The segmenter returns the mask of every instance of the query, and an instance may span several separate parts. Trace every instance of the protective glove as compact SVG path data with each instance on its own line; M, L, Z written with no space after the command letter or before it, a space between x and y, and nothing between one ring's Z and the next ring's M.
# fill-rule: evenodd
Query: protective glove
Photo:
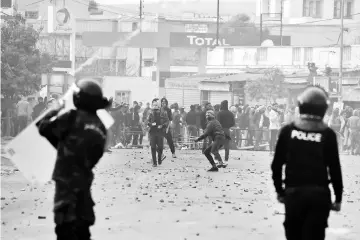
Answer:
M340 203L336 202L334 202L331 207L331 210L338 212L341 211L341 201Z
M278 202L284 204L285 203L285 199L284 196L283 196L279 194L278 193L277 198Z

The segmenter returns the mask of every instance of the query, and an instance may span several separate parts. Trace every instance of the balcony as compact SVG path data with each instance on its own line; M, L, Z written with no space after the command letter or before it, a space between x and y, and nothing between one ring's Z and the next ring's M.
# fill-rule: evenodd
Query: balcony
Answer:
M314 62L319 69L323 69L328 66L334 69L339 68L340 62L340 47L294 47L288 46L286 47L247 47L225 48L217 48L211 51L208 51L207 62L207 72L212 73L216 73L231 72L236 73L242 71L247 68L269 68L280 67L286 70L293 71L302 69L307 71L307 62ZM343 63L344 69L349 69L360 66L360 45L353 45L344 47ZM232 54L228 54L231 50Z
M76 28L75 28L77 33L80 34L87 31L108 32L112 32L113 30L117 30L121 32L130 32L132 31L131 26L132 26L132 22L128 21L129 22L119 21L116 19L76 19ZM46 34L48 33L47 26L47 20L41 20L27 19L27 23L28 25L32 25L35 29L39 30L42 29L42 34Z

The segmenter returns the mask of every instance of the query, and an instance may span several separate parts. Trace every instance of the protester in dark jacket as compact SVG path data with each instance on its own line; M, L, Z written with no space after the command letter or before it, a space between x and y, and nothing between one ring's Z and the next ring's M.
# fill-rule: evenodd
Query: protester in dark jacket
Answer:
M217 103L214 107L215 118L217 118L217 116L221 109L221 106L218 104Z
M229 158L230 146L230 139L229 141L230 135L230 128L234 127L235 125L235 118L233 113L228 110L228 102L229 101L225 100L221 102L220 111L218 114L217 119L220 123L226 136L228 137L225 142L224 146L225 152L225 162L227 162Z
M197 113L195 111L195 106L193 105L190 106L190 110L187 114L186 119L187 129L191 137L194 137L198 136L198 129L196 125L197 121L196 123Z
M219 153L219 150L225 143L226 138L223 130L220 123L215 118L215 114L213 110L209 110L208 112L207 110L206 116L208 121L207 126L203 135L202 135L194 141L197 142L207 138L211 138L212 139L212 143L207 147L203 153L206 157L212 166L213 167L207 171L211 171L209 172L218 171L219 166L220 167L225 167L223 162ZM217 167L212 156L211 157L211 153L213 154L215 158L219 161L219 165Z
M209 110L213 110L211 103L206 103L202 112L201 111L200 119L201 127L205 132L206 126L207 128L207 123L206 112ZM205 138L203 143L202 152L204 152L208 145L210 145L212 140L210 139L212 138Z
M163 139L166 134L166 130L169 124L169 120L167 115L167 111L161 108L160 104L159 99L155 98L152 102L152 109L149 114L147 124L149 128L149 137L152 157L153 167L157 167L158 164L161 165L164 159L163 154ZM158 161L156 155L156 151L158 154Z
M142 129L140 123L140 117L139 113L140 107L139 105L136 105L134 108L132 115L131 124L131 130L133 138L132 143L133 146L137 146L138 144L139 136L142 132Z
M197 105L195 105L196 119L196 125L198 130L202 129L201 128L201 121L202 111L201 106Z
M166 139L172 154L172 157L175 158L176 158L174 142L173 143L173 138L171 132L169 128L170 127L169 125L166 131L165 137ZM168 105L168 101L165 97L161 99L161 106L163 110L167 112L167 116L170 122L173 121L172 113L171 110Z
M32 119L34 120L42 113L46 106L44 102L42 97L39 97L38 100L38 104L34 107L32 115Z

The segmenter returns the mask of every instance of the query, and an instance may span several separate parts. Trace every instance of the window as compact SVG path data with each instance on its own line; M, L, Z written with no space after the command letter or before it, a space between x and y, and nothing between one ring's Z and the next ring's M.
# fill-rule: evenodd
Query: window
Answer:
M117 91L116 90L115 95L116 93L115 100L118 104L125 103L130 104L130 98L131 92L129 91Z
M353 10L353 0L344 0L344 18L348 18L348 19L352 18ZM334 3L334 18L338 18L337 19L341 18L341 0L335 0Z
M308 47L304 48L304 59L305 63L312 62L313 60L313 48L311 47Z
M210 96L209 91L203 91L205 90L201 91L201 104L203 104L209 102L210 102Z
M150 67L154 66L154 60L152 59L146 59L144 60L143 61L143 67Z
M132 31L136 31L138 28L138 23L137 22L133 22L132 25Z
M258 61L267 61L267 54L268 48L262 47L263 48L258 48L257 55L258 53Z
M344 61L351 61L351 46L346 46L345 48L344 46L343 53L343 57Z
M190 32L203 33L207 33L208 31L208 25L206 24L185 24L185 32Z
M12 0L1 0L1 8L11 8L12 6Z
M294 47L292 50L292 54L293 62L300 62L301 60L301 48L299 47Z
M39 12L37 11L25 11L25 18L28 19L38 19L39 17Z
M233 57L234 49L232 48L225 48L224 51L224 65L232 65L233 63Z
M303 16L306 17L320 18L322 17L323 7L323 0L303 0Z

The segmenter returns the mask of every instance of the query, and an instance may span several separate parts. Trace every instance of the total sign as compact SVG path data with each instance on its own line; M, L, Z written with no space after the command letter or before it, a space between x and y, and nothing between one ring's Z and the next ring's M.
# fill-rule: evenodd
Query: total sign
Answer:
M202 38L204 37L200 37L193 35L189 35L187 36L186 36L189 40L190 45L203 46L209 47L218 45L217 44L217 38L208 37ZM226 39L222 38L219 38L218 43L219 46L230 46L230 45L226 43Z
M205 48L215 46L217 45L217 39L216 34L210 33L170 33L170 47L194 47L201 48L201 47ZM219 37L218 45L221 46L231 46L231 44L227 41L229 41L228 37L220 36L222 37Z

